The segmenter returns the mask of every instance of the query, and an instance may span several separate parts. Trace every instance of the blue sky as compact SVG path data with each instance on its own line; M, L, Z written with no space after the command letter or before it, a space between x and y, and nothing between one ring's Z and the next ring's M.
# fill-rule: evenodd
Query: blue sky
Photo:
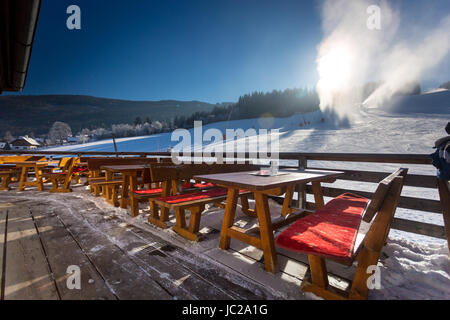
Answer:
M320 15L320 1L280 0L226 0L190 1L112 0L44 0L42 6L26 86L22 94L81 94L112 98L139 100L158 100L163 99L196 100L211 102L236 101L240 95L254 91L268 91L302 86L314 87L318 79L315 62L317 47L322 38ZM76 3L81 9L81 30L67 30L66 25L66 7ZM408 1L408 9L413 17L423 11L424 1ZM449 7L448 2L435 0Z

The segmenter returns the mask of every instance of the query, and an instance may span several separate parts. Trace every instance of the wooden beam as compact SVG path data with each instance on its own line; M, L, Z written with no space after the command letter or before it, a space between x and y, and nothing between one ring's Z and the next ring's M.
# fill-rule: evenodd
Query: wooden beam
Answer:
M415 221L398 218L394 218L390 229L395 229L407 232L428 236L443 239L447 239L446 234L443 226Z
M278 154L280 159L297 160L302 157L308 160L339 161L354 162L368 162L391 163L414 164L431 164L431 160L428 155L422 154L372 154L350 153L305 153L283 152ZM2 154L18 154L61 155L69 155L78 154L79 156L84 155L127 155L171 157L171 152L112 152L88 151L84 152L78 151L29 151L9 150L7 151L2 151ZM246 159L250 157L250 153L243 154ZM179 155L190 157L190 153ZM235 158L239 155L236 153L231 156Z
M401 196L400 201L398 207L401 208L410 209L428 212L438 213L442 213L441 209L441 205L439 201L435 200L419 198L405 196ZM347 192L354 193L367 198L371 199L374 193L364 191L343 189L337 188L326 187L322 187L322 191L324 196L331 197L336 197L342 194ZM306 189L309 194L314 194L313 188L307 184Z
M358 181L374 183L378 183L391 174L387 172L376 172L372 171L352 170L334 169L328 168L308 168L311 169L320 170L327 169L325 170L339 171L344 172L345 175L339 176L339 180L354 181ZM404 185L406 186L410 186L427 188L431 188L433 189L437 187L436 181L436 177L431 175L407 174Z
M444 221L446 235L448 243L448 247L450 251L450 182L448 181L438 180L438 184L440 199Z

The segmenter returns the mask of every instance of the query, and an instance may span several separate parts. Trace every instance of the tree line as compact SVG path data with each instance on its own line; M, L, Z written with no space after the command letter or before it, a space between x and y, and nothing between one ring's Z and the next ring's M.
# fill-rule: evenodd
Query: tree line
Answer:
M270 116L275 117L288 117L298 113L306 113L315 111L319 109L319 98L315 90L306 88L293 88L295 89L278 90L274 90L270 92L262 92L258 91L240 96L237 103L231 104L224 106L216 106L210 112L204 111L195 113L190 116L177 116L174 120L174 124L176 128L192 128L194 121L201 121L205 124L222 121L243 119L247 119Z

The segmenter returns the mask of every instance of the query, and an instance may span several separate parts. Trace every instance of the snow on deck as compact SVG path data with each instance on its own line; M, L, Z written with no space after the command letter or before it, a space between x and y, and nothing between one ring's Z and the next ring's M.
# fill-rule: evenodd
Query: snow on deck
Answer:
M28 206L38 224L43 215L50 219L57 217L64 228L76 241L99 272L105 284L107 291L98 296L94 290L89 298L150 299L318 299L311 294L303 294L299 288L307 267L307 256L277 248L280 272L272 274L265 271L262 256L262 251L233 239L230 250L224 251L217 248L224 209L209 207L202 215L200 230L203 234L203 240L197 243L186 240L169 229L163 230L147 223L148 206L142 202L140 217L130 218L128 210L112 207L101 197L94 197L85 186L77 185L72 194L55 194L33 191L0 191L0 211L8 204ZM443 242L436 243L428 242L419 244L391 233L379 263L381 271L381 289L370 291L369 299L450 299L450 265L447 245ZM327 262L332 284L345 289L353 275L354 267L347 267L331 262ZM125 281L148 289L156 286L161 289L159 295L136 295L127 288ZM238 208L236 224L244 228L252 227L256 221L244 215ZM270 200L271 211L275 219L281 208L277 203ZM45 237L49 225L41 225L40 236ZM66 269L62 267L61 272L65 275ZM175 222L171 215L171 224Z

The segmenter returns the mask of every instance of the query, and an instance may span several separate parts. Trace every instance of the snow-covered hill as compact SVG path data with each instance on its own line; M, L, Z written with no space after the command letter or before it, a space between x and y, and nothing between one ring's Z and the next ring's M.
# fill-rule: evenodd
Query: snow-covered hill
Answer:
M419 95L401 96L395 97L381 107L373 110L374 111L389 113L402 114L404 115L420 113L421 114L446 115L450 115L450 90L442 89L434 89L436 90L431 90Z
M337 114L316 112L303 115L299 114L286 118L269 118L249 119L219 122L205 125L203 131L212 128L217 128L223 132L227 129L279 129L280 152L364 152L385 153L431 153L434 141L445 134L444 127L450 119L450 90L426 94L396 98L385 108L356 110L350 119L338 118ZM164 151L178 143L171 140L171 133L165 133L147 136L116 139L118 151L140 151L144 152L159 151ZM85 144L65 146L49 149L64 151L76 150L81 151L114 151L112 140L105 140Z

